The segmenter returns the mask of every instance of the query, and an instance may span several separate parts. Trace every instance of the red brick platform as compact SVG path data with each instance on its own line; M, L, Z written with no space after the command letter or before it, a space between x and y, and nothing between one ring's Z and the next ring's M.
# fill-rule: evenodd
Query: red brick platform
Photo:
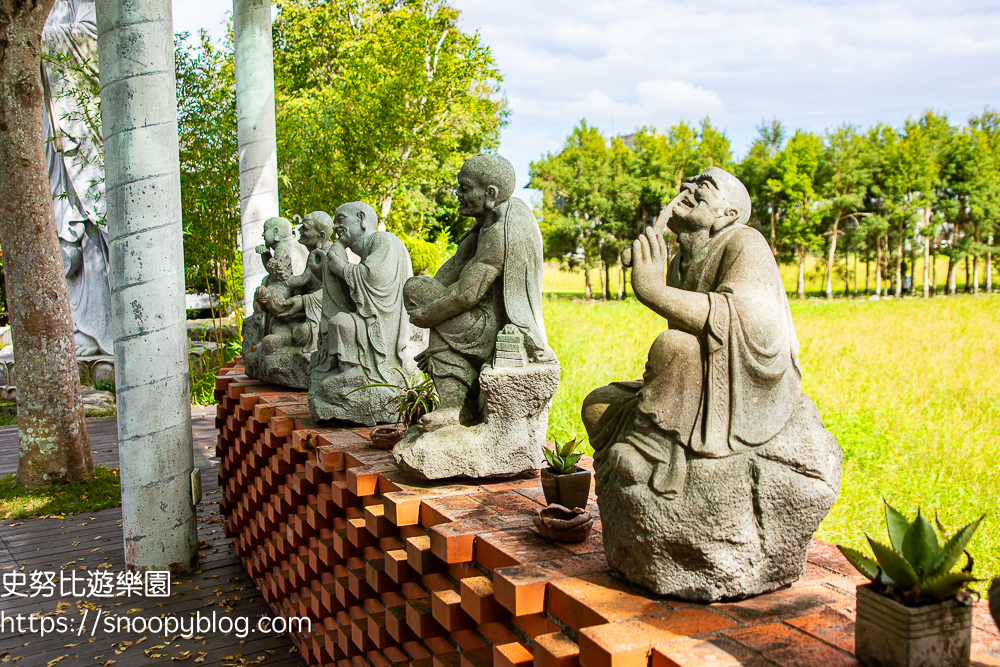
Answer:
M312 618L313 631L291 635L308 663L354 667L609 667L854 665L854 587L863 580L831 545L815 540L804 577L787 589L739 602L702 605L656 596L627 583L607 568L598 521L590 538L582 544L562 545L542 539L531 529L531 514L545 503L537 474L504 481L473 481L445 484L423 481L400 471L389 452L371 448L365 428L317 428L309 415L305 395L247 378L239 367L231 367L217 378L220 474L226 528L245 567L276 614ZM1000 667L1000 635L983 602L974 611L973 665ZM597 516L595 496L587 509Z

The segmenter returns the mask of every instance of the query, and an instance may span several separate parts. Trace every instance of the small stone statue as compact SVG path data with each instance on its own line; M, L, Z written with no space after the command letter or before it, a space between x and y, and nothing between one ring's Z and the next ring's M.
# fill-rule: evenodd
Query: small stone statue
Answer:
M309 250L294 239L291 223L285 218L276 217L265 220L263 236L266 244L257 247L256 251L261 254L268 275L254 294L254 313L243 322L243 358L249 376L276 384L303 389L308 387L308 354L314 335L309 322L302 310L292 311L294 288L309 280L295 275L296 266L300 272L305 266Z
M456 476L482 477L514 474L542 467L548 407L558 383L560 369L555 355L548 345L542 315L542 239L537 221L524 201L511 197L514 189L514 169L508 161L497 155L478 155L466 161L458 175L459 212L476 220L460 241L456 252L433 277L419 276L408 280L403 293L412 324L430 329L429 346L415 358L420 368L430 375L441 400L440 408L424 416L393 451L398 462L413 472L431 479Z
M326 250L313 250L309 260L310 269L321 278L323 284L318 346L311 358L309 400L310 411L317 421L337 420L368 425L395 422L397 408L393 403L398 391L390 387L369 385L400 385L417 373L413 359L412 328L403 309L403 285L413 274L408 250L394 234L378 230L378 219L371 206L363 202L353 202L339 206L333 217L338 239ZM348 249L360 259L358 263L349 262Z
M834 438L825 430L814 403L802 393L797 339L778 267L763 235L746 225L752 206L745 186L729 172L712 167L688 181L660 217L678 237L680 251L670 262L667 280L663 281L667 252L661 229L651 227L631 246L632 284L638 300L668 320L669 328L652 343L642 381L617 383L594 390L585 400L581 414L595 453L596 482L607 562L632 581L659 593L703 602L759 594L789 583L802 575L812 535L836 499L840 482L842 454Z

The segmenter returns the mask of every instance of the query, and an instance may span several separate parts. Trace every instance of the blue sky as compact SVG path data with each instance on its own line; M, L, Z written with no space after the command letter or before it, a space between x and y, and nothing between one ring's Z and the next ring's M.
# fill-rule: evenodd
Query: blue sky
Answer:
M948 114L953 122L962 122L985 107L1000 108L1000 2L880 2L782 2L751 0L704 3L645 0L452 0L461 11L463 29L478 31L498 62L513 115L502 136L501 152L515 164L520 188L526 183L529 162L557 149L582 117L608 135L628 132L645 124L662 130L681 120L696 122L707 115L728 134L737 157L747 150L761 121L775 116L789 128L819 132L844 122L865 126L881 121L897 125L929 108ZM207 28L217 36L231 3L214 0L174 0L175 31Z

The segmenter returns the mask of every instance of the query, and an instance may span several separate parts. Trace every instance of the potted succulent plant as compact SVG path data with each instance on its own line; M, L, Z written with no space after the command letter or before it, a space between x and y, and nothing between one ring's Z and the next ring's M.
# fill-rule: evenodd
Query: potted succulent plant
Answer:
M837 545L847 560L872 583L857 587L856 658L867 667L949 667L970 664L972 603L965 585L977 580L971 572L974 561L965 549L982 518L967 525L950 537L938 520L936 529L919 511L912 522L886 502L885 513L890 545L884 545L866 536L876 560L870 559L857 550ZM960 571L951 571L964 552L967 558L966 566Z
M561 445L555 440L553 449L544 449L544 455L550 467L541 470L541 482L546 501L549 505L557 504L569 509L585 508L589 497L592 477L591 472L576 465L583 454L575 451L577 443L576 438Z

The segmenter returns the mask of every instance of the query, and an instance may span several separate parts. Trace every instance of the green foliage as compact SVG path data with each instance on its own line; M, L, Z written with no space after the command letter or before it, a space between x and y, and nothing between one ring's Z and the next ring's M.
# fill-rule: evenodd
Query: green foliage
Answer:
M115 383L112 379L112 381L99 381L94 384L94 389L101 391L108 391L114 393L116 390Z
M952 598L969 583L978 580L971 574L972 560L965 550L983 517L968 524L950 537L939 521L938 528L945 540L942 544L933 525L919 511L911 523L885 500L886 524L891 546L886 546L866 536L875 557L874 561L851 547L837 546L851 564L875 584L876 590L899 597L904 603L912 606L933 601L942 601ZM964 551L969 559L965 568L959 572L950 572Z
M434 242L406 234L400 234L400 238L408 250L411 259L414 275L434 275L441 266L455 252L455 246L446 233L440 232Z
M421 417L437 408L441 404L432 379L422 372L411 377L398 368L393 368L401 378L400 383L369 383L348 392L347 396L357 391L373 388L387 388L396 390L396 394L387 400L383 408L395 404L398 411L396 425L402 425L408 427L415 425Z
M500 129L509 113L500 89L501 78L489 49L478 36L459 29L459 11L444 3L421 0L386 2L379 0L280 0L274 25L276 101L279 167L284 211L304 213L355 199L370 202L391 231L422 237L435 228L443 193L450 193L455 174L466 157L497 146Z
M554 448L550 449L547 448L543 450L545 458L553 472L557 474L566 474L572 472L575 468L577 463L583 455L582 452L576 452L577 442L575 438L566 442L561 445L557 440L553 439Z
M48 517L60 515L86 513L120 505L120 484L118 468L95 466L93 478L72 483L58 482L50 484L29 492L18 486L14 475L0 478L0 518L15 519L34 517Z

